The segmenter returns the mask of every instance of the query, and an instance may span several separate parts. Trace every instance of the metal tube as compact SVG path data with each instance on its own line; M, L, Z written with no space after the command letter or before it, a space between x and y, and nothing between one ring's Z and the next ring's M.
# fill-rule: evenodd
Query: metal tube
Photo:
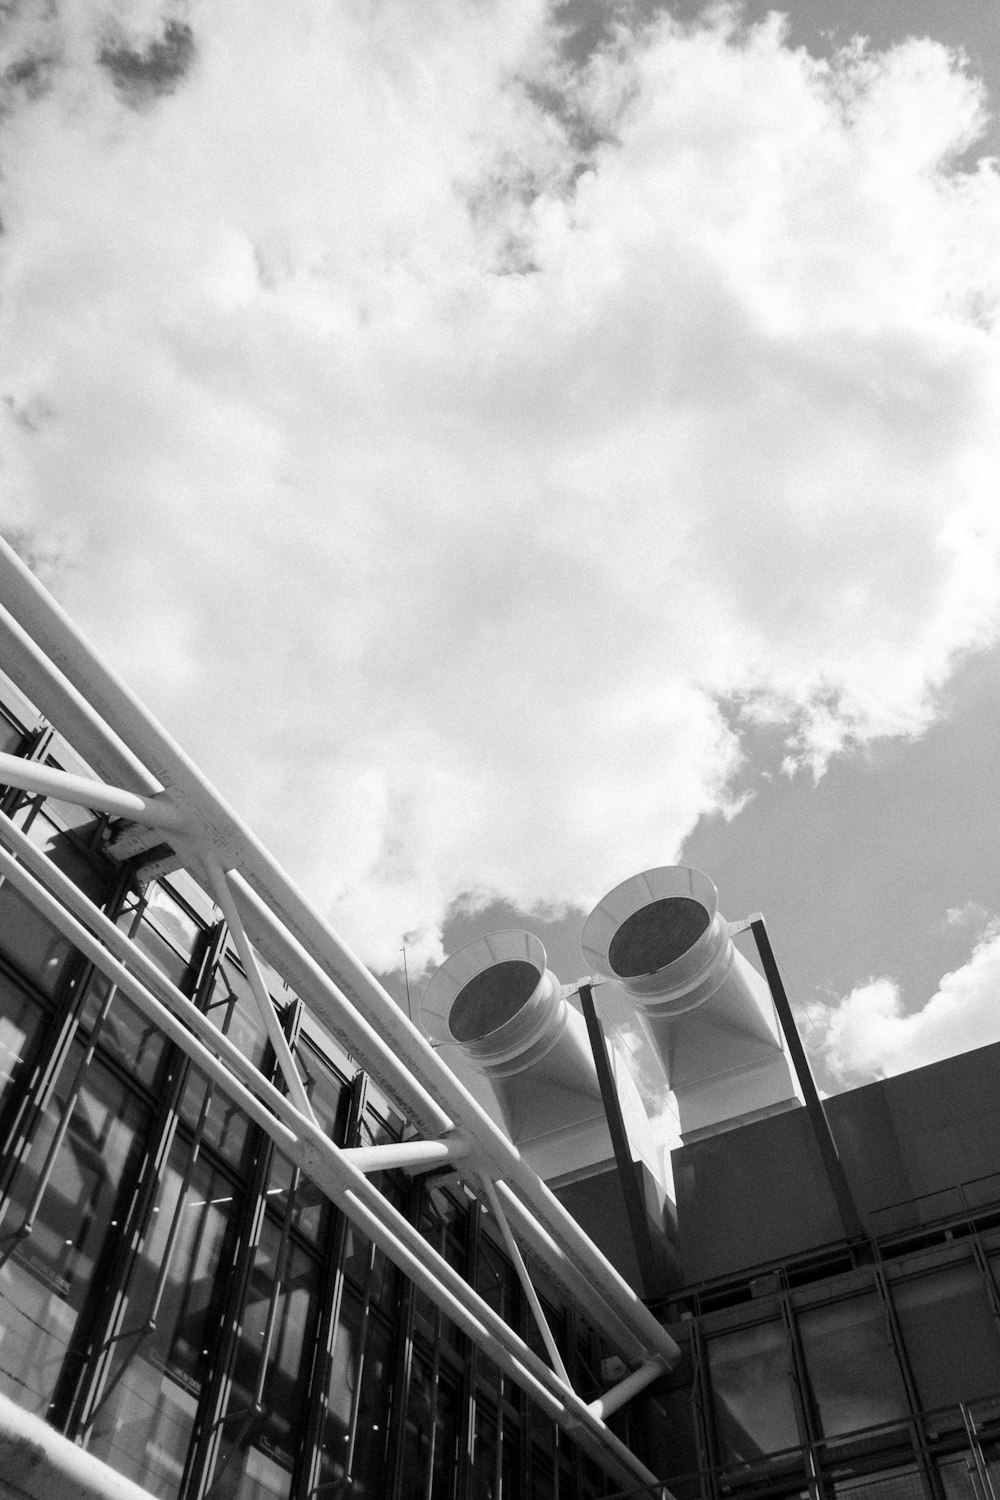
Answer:
M431 1168L466 1159L470 1156L471 1150L467 1143L458 1136L447 1140L419 1140L370 1146L341 1148L344 1157L365 1174L400 1168Z
M57 726L68 742L96 774L114 783L143 794L154 796L162 789L138 759L108 727L87 701L48 660L40 648L4 608L0 605L0 635L3 641L0 657L6 674L50 723Z
M590 983L580 982L578 992L592 1051L624 1202L643 1294L648 1297L660 1290L646 1209L639 1189L617 1091L609 1062L605 1037L595 1007Z
M867 1239L827 1116L823 1107L780 974L762 915L755 915L751 920L750 925L794 1069L803 1095L803 1099L847 1240L862 1241Z
M631 1373L602 1396L589 1404L588 1408L592 1414L601 1419L611 1415L666 1372L662 1361L653 1359Z
M148 797L126 791L100 782L0 751L0 784L43 795L171 832L182 832L189 826L163 794Z
M554 1369L567 1386L573 1387L524 1261L491 1181L485 1177L483 1185L502 1234L507 1249L526 1295L544 1344Z
M206 848L200 851L216 902L226 922L240 958L260 1015L290 1096L301 1113L309 1118L315 1119L304 1085L296 1067L287 1039L278 1020L273 1003L264 985L258 965L230 891L226 876L214 852Z
M174 1041L247 1112L291 1159L381 1247L383 1251L523 1387L545 1406L556 1421L583 1441L583 1420L595 1459L609 1467L608 1447L624 1461L630 1477L639 1471L645 1483L648 1472L587 1410L585 1406L421 1236L311 1120L298 1116L293 1104L258 1075L258 1090L273 1101L275 1113L291 1121L288 1127L262 1107L254 1096L210 1054L193 1030L211 1031L211 1044L243 1072L253 1067L179 992L174 991L176 1007L188 1018L192 1031L182 1024L121 964L5 850L0 850L0 872L124 991ZM91 919L106 925L124 942L128 941L94 908ZM7 833L19 834L6 818ZM169 992L174 988L163 978L162 985ZM71 886L57 869L52 873Z

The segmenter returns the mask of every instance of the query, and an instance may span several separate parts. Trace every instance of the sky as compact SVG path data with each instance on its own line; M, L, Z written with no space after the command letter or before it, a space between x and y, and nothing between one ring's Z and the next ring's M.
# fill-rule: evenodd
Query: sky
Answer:
M1000 96L1000 20L988 2L800 0L785 18L763 6L548 5L541 0L337 0L6 0L0 22L0 524L87 633L402 1002L404 949L413 990L445 952L490 925L531 926L564 982L581 974L578 935L588 908L632 872L681 860L707 870L730 920L763 910L824 1089L844 1088L1000 1037L993 1001L1000 969L995 750L1000 719L1000 180L995 102Z

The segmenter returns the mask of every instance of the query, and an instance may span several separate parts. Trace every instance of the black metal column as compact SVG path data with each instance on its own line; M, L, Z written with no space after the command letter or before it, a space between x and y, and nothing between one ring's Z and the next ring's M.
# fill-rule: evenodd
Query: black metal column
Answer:
M642 1297L654 1296L659 1289L656 1263L645 1205L638 1183L607 1051L606 1041L593 999L591 984L580 984L578 992L592 1050L634 1248L639 1269Z
M857 1208L823 1105L816 1088L809 1062L802 1044L762 917L755 917L750 924L785 1039L831 1188L833 1192L846 1237L850 1242L867 1241L868 1237Z

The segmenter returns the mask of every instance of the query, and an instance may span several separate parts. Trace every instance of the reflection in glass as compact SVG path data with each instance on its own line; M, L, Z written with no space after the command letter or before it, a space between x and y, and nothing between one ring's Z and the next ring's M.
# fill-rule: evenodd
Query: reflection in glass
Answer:
M0 1107L7 1100L15 1083L22 1074L44 1015L40 1006L26 994L22 988L0 973Z
M814 1399L823 1434L832 1437L900 1418L907 1412L901 1375L889 1344L884 1312L874 1293L805 1310L799 1314L799 1326Z
M243 1314L213 1491L218 1497L275 1497L279 1500L288 1493L297 1440L301 1433L300 1412L304 1410L316 1312L317 1267L312 1258L296 1246L283 1243L279 1226L269 1219L264 1224Z
M34 1223L0 1271L0 1323L4 1334L0 1349L0 1388L29 1410L45 1414L89 1289L96 1285L95 1270L109 1233L119 1230L124 1206L121 1202L141 1159L140 1136L147 1115L112 1075L95 1061L87 1070L61 1143L56 1134L84 1051L75 1044L33 1138L27 1158L16 1175L0 1226L3 1236L30 1223L31 1211L38 1205ZM50 1176L44 1181L46 1164L52 1146L56 1147Z
M104 1395L91 1430L90 1450L155 1495L169 1497L178 1491L219 1315L224 1245L233 1220L237 1196L231 1183L199 1160L185 1189L183 1181L191 1145L176 1141L160 1189L147 1236L130 1277L118 1335L112 1347Z
M710 1338L708 1352L717 1422L723 1458L748 1461L798 1445L799 1439L789 1382L790 1358L784 1327L777 1319Z
M928 1409L951 1405L1000 1390L1000 1340L978 1270L972 1262L943 1267L933 1274L895 1283L892 1292L907 1353L922 1404Z

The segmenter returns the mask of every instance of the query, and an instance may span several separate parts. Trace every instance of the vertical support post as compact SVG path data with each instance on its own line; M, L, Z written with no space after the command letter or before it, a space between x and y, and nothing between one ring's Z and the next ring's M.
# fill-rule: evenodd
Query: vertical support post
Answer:
M658 1277L646 1210L636 1177L617 1091L611 1069L605 1036L594 1003L591 983L583 982L577 988L586 1024L625 1204L626 1212L639 1270L640 1293L644 1298L653 1295L658 1289Z
M758 916L751 920L750 925L794 1069L803 1095L804 1102L844 1229L845 1236L850 1242L866 1241L868 1237L860 1216L805 1052L762 917Z

